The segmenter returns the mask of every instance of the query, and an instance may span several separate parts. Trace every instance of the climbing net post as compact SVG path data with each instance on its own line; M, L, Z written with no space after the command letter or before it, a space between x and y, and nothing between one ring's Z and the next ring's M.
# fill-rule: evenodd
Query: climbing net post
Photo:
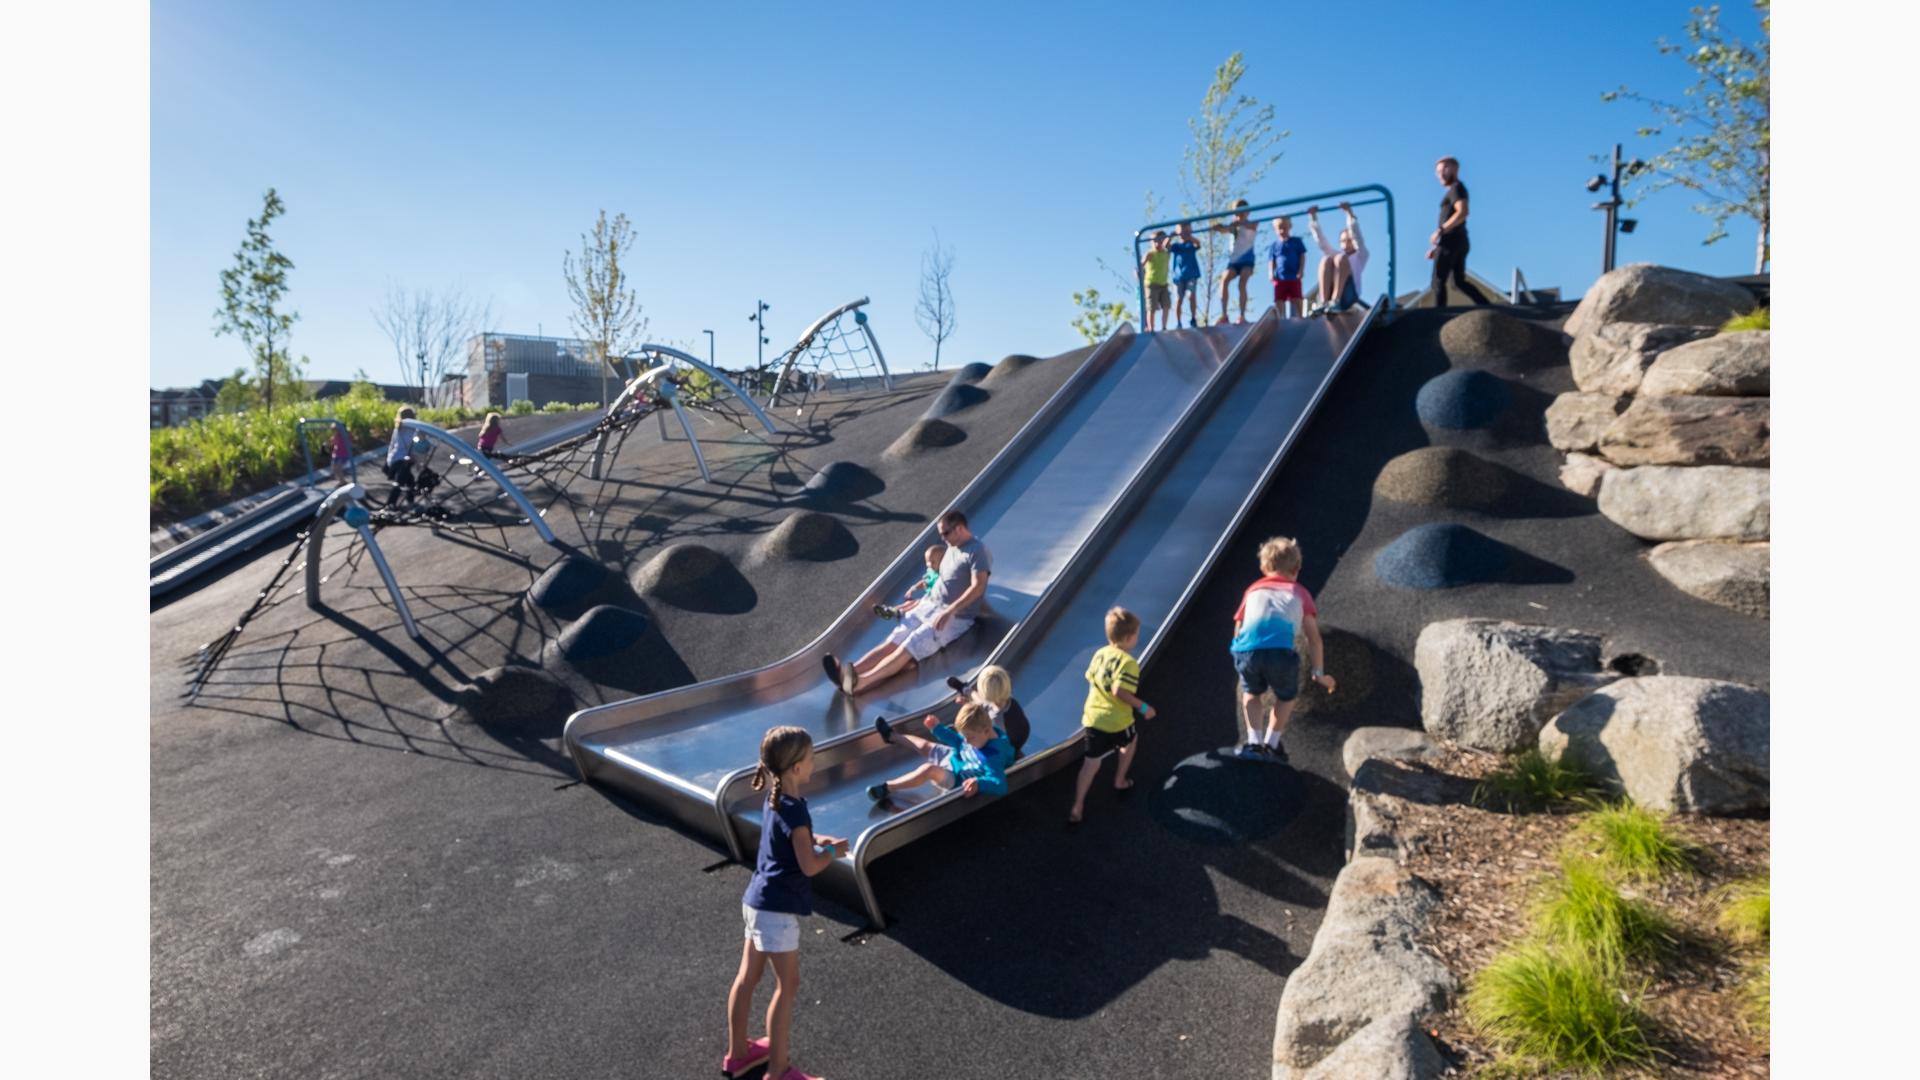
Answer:
M813 323L783 356L767 400L769 409L785 404L803 406L812 392L831 381L848 382L877 376L887 389L892 390L890 374L868 316L863 309L870 301L865 297L837 307Z
M320 589L323 579L321 564L325 531L336 516L356 530L394 602L408 636L419 641L422 635L396 579L373 533L371 515L359 503L366 493L358 484L347 484L338 488L324 499L316 514L306 545L306 603L311 608L321 608Z
M654 362L631 381L608 410L608 417L634 421L656 411L665 438L665 410L672 410L685 433L704 480L713 480L686 408L691 407L725 418L730 424L750 432L756 423L770 435L779 433L768 414L724 372L680 350L666 345L642 345L638 353ZM612 429L602 427L594 445L589 474L594 479L601 478L604 454Z

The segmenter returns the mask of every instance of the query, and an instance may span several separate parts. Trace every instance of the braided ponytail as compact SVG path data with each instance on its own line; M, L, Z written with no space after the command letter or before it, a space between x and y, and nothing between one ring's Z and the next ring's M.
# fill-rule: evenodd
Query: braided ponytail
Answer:
M769 729L763 737L758 761L750 788L755 791L767 791L767 803L773 806L784 795L782 777L790 771L812 751L812 737L804 728L788 725Z

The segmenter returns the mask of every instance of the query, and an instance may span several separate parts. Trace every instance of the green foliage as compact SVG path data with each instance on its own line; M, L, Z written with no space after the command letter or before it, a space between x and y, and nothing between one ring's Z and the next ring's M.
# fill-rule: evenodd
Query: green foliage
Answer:
M1510 756L1500 767L1477 785L1472 796L1475 803L1486 807L1516 812L1528 812L1547 809L1562 809L1591 802L1599 790L1599 781L1572 763L1548 757L1538 749L1529 749Z
M1750 312L1729 319L1720 328L1720 332L1725 333L1744 331L1770 330L1770 306L1761 306Z
M1770 883L1768 877L1762 876L1737 883L1728 889L1726 902L1719 917L1720 926L1738 942L1751 945L1767 945L1770 941Z
M301 365L292 360L283 346L299 314L279 309L288 287L287 274L293 267L291 260L275 249L267 229L285 208L275 189L268 188L261 217L247 220L247 235L235 255L234 264L220 274L221 308L215 312L215 335L236 334L247 347L253 361L256 385L263 405L270 413L276 404L297 400L303 395L290 391L299 378Z
M536 411L536 407L531 400L523 399L512 403L506 411L508 415L519 416L529 415Z
M1667 918L1643 902L1623 895L1598 864L1585 859L1562 857L1560 874L1548 883L1536 900L1533 914L1536 929L1543 941L1565 952L1590 958L1608 971L1620 971L1628 962L1656 960L1670 951L1677 940L1676 928Z
M1640 128L1641 137L1658 137L1671 132L1678 140L1630 177L1634 203L1661 190L1678 186L1706 200L1693 208L1713 221L1705 245L1727 237L1726 223L1731 217L1746 215L1759 225L1755 272L1764 271L1770 251L1770 0L1754 0L1762 37L1751 45L1726 34L1719 25L1720 6L1692 7L1684 44L1661 39L1656 43L1661 55L1679 56L1694 69L1696 78L1678 102L1650 98L1624 87L1602 94L1603 101L1630 100L1644 103L1657 117L1656 125Z
M1554 950L1538 943L1524 943L1500 955L1474 978L1465 1001L1467 1015L1497 1044L1522 1061L1550 1069L1597 1074L1619 1067L1650 1064L1654 1057L1649 1021L1633 993L1620 985L1616 974L1586 954Z
M1236 198L1245 197L1283 155L1278 146L1291 132L1273 130L1275 108L1237 90L1238 84L1247 72L1242 53L1236 52L1217 68L1196 115L1187 121L1192 141L1184 152L1180 181L1185 198L1182 217L1224 209ZM1220 234L1201 233L1203 286L1217 281ZM1211 321L1211 290L1202 289L1202 323Z
M1692 873L1697 869L1699 850L1670 831L1663 816L1626 802L1596 810L1580 825L1575 834L1575 842L1587 845L1600 866L1613 873L1637 880L1650 880L1672 873Z
M1070 323L1088 344L1097 344L1105 340L1123 323L1135 317L1123 301L1102 302L1098 289L1090 288L1082 292L1073 292L1073 299L1080 312Z
M632 229L624 212L609 222L604 210L600 210L591 234L582 234L578 262L570 252L563 257L563 272L568 293L575 307L571 322L577 334L588 342L597 361L612 366L615 358L625 356L641 343L647 324L621 261L630 256L634 243Z
M550 401L540 408L541 412L553 414L573 412L576 407L571 403L559 401Z

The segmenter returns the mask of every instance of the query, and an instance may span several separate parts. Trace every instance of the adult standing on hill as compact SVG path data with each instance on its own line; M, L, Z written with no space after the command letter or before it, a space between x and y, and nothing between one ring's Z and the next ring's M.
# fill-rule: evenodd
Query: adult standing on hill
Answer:
M1467 227L1469 200L1467 187L1459 178L1459 161L1447 155L1436 162L1435 173L1444 190L1440 206L1439 226L1431 238L1427 258L1433 261L1432 288L1436 307L1447 307L1447 279L1451 277L1460 290L1477 305L1489 305L1489 299L1465 277L1465 267L1469 246Z

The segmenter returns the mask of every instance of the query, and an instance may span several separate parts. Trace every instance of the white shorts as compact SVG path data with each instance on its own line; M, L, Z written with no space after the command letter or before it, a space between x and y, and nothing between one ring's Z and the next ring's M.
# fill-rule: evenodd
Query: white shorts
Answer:
M966 632L973 623L973 619L956 616L948 621L944 628L936 632L931 623L932 611L923 616L919 608L906 613L899 624L888 635L885 643L904 645L911 656L917 661L924 661Z
M784 953L798 951L800 934L799 916L789 913L764 911L742 904L746 938L757 951L764 953Z

